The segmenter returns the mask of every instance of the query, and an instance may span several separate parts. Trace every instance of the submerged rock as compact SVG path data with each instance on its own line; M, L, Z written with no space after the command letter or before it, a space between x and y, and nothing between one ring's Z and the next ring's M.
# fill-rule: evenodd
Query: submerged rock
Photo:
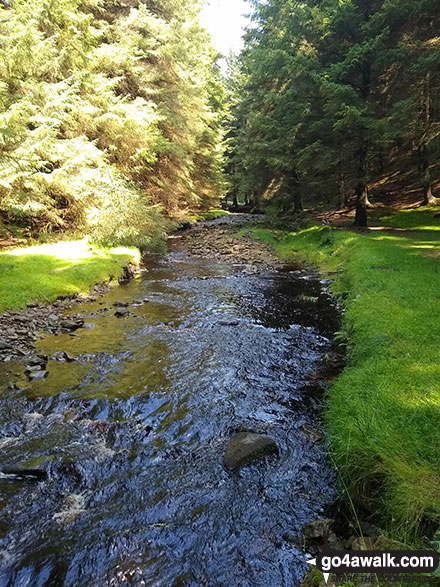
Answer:
M44 379L48 376L48 372L44 370L36 370L38 371L33 371L28 374L31 381Z
M224 457L224 466L229 470L236 470L266 456L279 453L278 447L275 441L269 437L265 435L248 432L242 432L234 435L229 442Z
M64 320L61 322L61 326L63 329L70 330L75 330L80 328L83 327L84 323L84 319L82 318L76 318L74 319L68 319Z
M35 355L27 359L26 364L27 362L27 368L34 367L41 367L46 365L48 358L46 355Z
M22 479L28 479L41 481L47 479L47 473L44 469L28 468L24 468L17 466L13 466L9 467L4 467L2 471L3 474L13 478Z
M51 356L52 360L62 362L73 362L77 360L67 352L65 351L57 351Z
M115 316L120 317L124 317L128 315L129 313L129 311L127 307L122 306L118 306L116 312L115 311Z
M71 494L66 496L63 501L61 511L54 514L52 519L59 525L70 524L74 522L86 511L84 508L84 498L80 495L75 494Z
M221 319L218 324L221 326L236 326L240 324L240 320L232 318L230 319L225 318L227 319Z

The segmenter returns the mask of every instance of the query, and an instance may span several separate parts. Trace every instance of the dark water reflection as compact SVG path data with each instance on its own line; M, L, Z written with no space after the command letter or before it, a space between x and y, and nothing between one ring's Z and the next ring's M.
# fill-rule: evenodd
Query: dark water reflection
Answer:
M97 302L82 305L87 325L75 335L48 336L39 344L43 352L66 351L79 359L74 363L48 362L49 378L29 385L21 378L21 389L15 390L8 385L24 368L12 365L0 371L0 457L2 467L16 465L46 469L49 478L42 482L0 479L0 585L114 586L119 585L268 587L297 585L306 570L305 555L282 537L299 533L303 523L316 518L333 496L333 475L322 446L316 445L300 430L303 423L313 424L317 413L311 413L302 388L328 346L336 313L328 296L322 292L318 278L299 274L248 276L230 265L186 258L184 252L176 251L126 286L114 290ZM279 444L281 457L259 462L231 476L222 466L222 458L230 433L240 428L269 433ZM114 301L136 302L126 319L114 318Z

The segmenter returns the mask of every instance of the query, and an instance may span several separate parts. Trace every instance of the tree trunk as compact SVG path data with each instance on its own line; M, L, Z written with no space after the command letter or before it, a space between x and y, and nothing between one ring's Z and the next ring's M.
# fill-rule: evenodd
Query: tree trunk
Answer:
M365 186L365 204L366 208L373 208L373 206L369 200L369 193L368 186Z
M294 193L294 212L304 211L303 205L302 196L298 188L299 187L297 187Z
M424 198L423 205L429 206L430 205L435 205L439 203L439 200L433 195L432 190L432 185L430 181L426 186L425 189L425 193Z
M233 197L232 204L233 208L236 209L238 208L238 201L237 194L237 190L234 188L232 196Z
M429 147L425 139L419 150L421 157L421 165L423 173L424 193L424 199L421 205L434 205L438 203L438 199L433 196L432 189L432 184L430 170L430 158ZM431 83L430 74L428 73L425 80L425 101L424 105L425 115L425 136L428 135L431 125Z
M357 227L368 228L367 208L368 196L368 192L367 187L365 183L359 183L356 188L357 199L356 210L356 215L354 225Z

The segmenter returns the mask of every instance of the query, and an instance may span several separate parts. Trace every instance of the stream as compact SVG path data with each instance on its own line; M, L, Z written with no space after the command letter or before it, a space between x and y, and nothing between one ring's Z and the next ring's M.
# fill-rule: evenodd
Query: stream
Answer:
M166 257L153 262L131 282L110 291L105 297L74 307L85 316L85 326L73 334L43 335L37 350L51 356L57 351L68 352L76 361L48 361L48 378L30 383L23 374L24 364L0 364L0 468L21 467L41 471L41 477L0 475L0 586L160 586L295 587L307 572L307 555L286 538L300 535L303 524L321 517L325 506L335 499L334 475L323 445L303 430L320 427L319 410L321 399L309 391L310 378L330 345L337 323L337 310L317 275L302 271L268 272L252 276L238 264L188 256L177 240ZM244 430L267 434L277 442L280 455L267 457L231 474L223 467L223 456L231 433ZM127 304L128 316L114 316L116 302Z

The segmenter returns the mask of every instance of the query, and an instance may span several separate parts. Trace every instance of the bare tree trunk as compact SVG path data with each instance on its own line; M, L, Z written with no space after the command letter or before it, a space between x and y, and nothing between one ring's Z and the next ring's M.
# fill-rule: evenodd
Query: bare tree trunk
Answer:
M429 133L431 122L431 81L430 74L428 73L425 80L425 98L424 109L425 135L423 143L419 150L421 155L424 189L424 199L421 205L433 205L438 204L438 199L433 196L432 189L432 184L430 172L430 161L429 148L425 138Z
M356 188L357 199L356 210L356 215L354 225L357 227L368 228L367 208L368 196L368 192L366 184L360 181Z
M435 197L432 192L432 185L430 181L426 186L425 188L425 192L423 204L428 206L431 205L435 205L439 203L439 199Z
M297 212L305 210L304 209L303 205L302 196L300 192L298 187L297 187L294 193L294 212Z
M373 206L370 201L369 198L369 193L368 186L365 186L365 206L368 208L373 208Z

